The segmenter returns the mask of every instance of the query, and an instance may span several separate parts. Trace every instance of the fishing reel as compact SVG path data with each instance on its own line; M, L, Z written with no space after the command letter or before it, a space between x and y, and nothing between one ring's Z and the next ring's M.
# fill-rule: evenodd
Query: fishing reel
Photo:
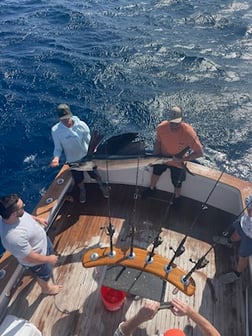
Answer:
M107 230L106 234L111 237L113 237L114 233L115 233L115 229L113 225L110 223L109 224L106 228Z
M175 257L179 257L180 256L185 252L185 248L184 245L180 246L179 246L175 251L173 247L168 248L173 251L175 256Z
M195 264L195 269L200 269L206 267L209 262L209 260L208 260L204 257L201 258L197 261L194 260L190 258L189 261Z
M152 244L153 244L153 248L157 248L158 246L162 244L163 241L161 237L158 235L154 240Z

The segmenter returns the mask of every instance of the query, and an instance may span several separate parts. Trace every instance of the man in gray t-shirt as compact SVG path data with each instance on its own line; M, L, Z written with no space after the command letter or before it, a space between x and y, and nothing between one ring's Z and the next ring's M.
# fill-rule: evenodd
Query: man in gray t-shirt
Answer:
M56 264L58 257L53 252L52 244L46 234L44 228L47 224L46 220L32 215L24 211L25 205L20 197L16 194L12 194L0 198L0 232L2 244L4 248L14 255L21 264L32 271L37 277L38 283L41 287L43 294L55 295L61 290L62 286L50 283L52 272L52 265Z

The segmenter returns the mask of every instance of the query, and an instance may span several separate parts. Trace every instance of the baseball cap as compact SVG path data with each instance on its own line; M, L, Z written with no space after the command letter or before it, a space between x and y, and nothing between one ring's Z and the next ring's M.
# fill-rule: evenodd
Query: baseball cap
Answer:
M169 121L173 123L181 123L181 122L183 118L183 113L180 107L176 106L175 106L171 108L169 112Z
M167 330L164 334L164 336L186 336L184 332L180 329L171 329Z
M251 194L245 198L245 202L247 209L252 209L252 194Z
M70 109L69 105L65 104L59 104L57 107L57 109L58 117L63 120L64 119L68 119L72 117L72 113Z

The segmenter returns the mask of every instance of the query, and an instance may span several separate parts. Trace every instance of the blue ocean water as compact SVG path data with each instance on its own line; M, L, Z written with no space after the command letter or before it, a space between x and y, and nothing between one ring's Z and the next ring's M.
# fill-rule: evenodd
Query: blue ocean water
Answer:
M17 191L26 202L28 210L32 210L58 171L47 166L52 158L53 145L50 133L51 126L57 122L55 107L62 102L70 104L74 113L87 122L91 129L101 130L107 136L125 131L138 131L145 138L148 148L152 146L156 124L165 118L165 106L180 104L186 112L186 121L192 124L199 135L204 147L205 155L202 163L228 172L252 182L252 81L251 77L252 55L252 1L211 0L157 0L143 1L109 0L53 0L0 0L0 81L1 85L0 98L0 195Z

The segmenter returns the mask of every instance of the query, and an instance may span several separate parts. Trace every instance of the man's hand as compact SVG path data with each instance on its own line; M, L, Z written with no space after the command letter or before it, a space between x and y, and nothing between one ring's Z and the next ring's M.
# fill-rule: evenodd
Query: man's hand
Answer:
M49 260L48 263L53 264L51 265L55 265L57 263L59 256L53 254L48 256L47 256Z
M190 313L190 308L189 306L178 299L176 298L175 298L171 300L172 305L170 309L175 316L183 316L188 315L189 311Z
M156 314L157 313L160 306L160 303L155 301L149 300L148 299L142 308L141 306L141 308L137 314L136 317L138 319L139 323L143 323L144 322L153 319L153 318Z
M58 256L54 254L48 255L44 255L37 253L32 250L29 254L25 259L28 263L32 263L36 265L43 264L50 264L54 265L57 263L59 256Z
M34 216L32 216L34 220L35 220L40 224L45 227L49 224L48 223L46 219Z
M55 167L59 166L59 159L60 158L57 157L53 158L52 162L51 160L49 167L50 166L51 167Z

